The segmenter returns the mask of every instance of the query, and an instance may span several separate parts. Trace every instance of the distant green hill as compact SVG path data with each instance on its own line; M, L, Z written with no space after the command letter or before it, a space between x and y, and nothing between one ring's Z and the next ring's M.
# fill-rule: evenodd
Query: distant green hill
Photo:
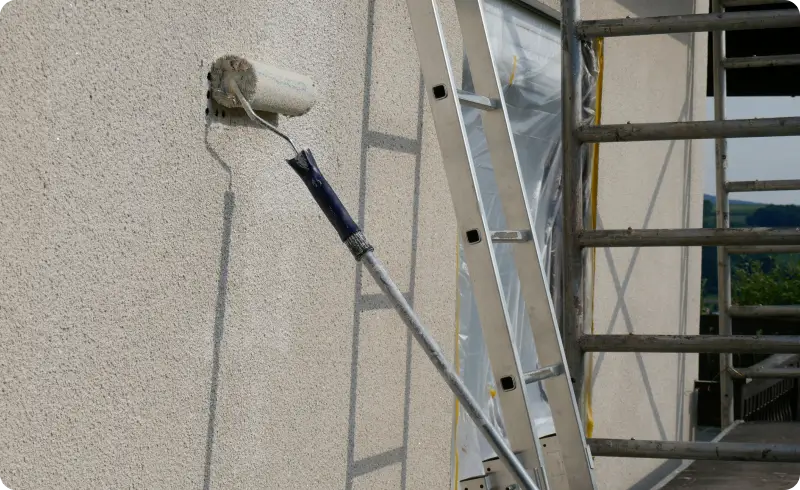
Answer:
M738 200L729 200L729 204L731 216L731 227L747 227L747 218L760 208L767 206L767 204ZM716 219L715 214L716 197L706 194L704 197L704 207L703 224L704 228L715 228Z
M742 200L729 199L729 204L733 205L734 204L748 205L763 206L767 204L763 203L760 203ZM704 194L704 200L708 200L715 204L716 202L716 196L709 194Z

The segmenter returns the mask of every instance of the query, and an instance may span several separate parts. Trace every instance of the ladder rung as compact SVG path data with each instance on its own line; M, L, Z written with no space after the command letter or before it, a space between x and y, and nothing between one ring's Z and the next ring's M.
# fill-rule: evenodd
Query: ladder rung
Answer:
M498 107L498 101L482 96L461 90L458 90L458 98L462 105L463 105L483 110L496 110Z
M722 2L726 8L739 7L757 6L762 5L783 4L787 4L791 3L787 0L725 0Z
M564 374L564 364L557 364L555 365L547 366L528 373L525 373L524 378L526 384L529 384L541 381Z
M741 245L800 245L800 228L734 228L732 229L656 229L636 230L630 229L624 230L586 230L578 233L578 241L581 246L598 248L603 247L657 247L680 246L718 246Z
M800 55L795 54L789 55L761 56L729 58L723 60L722 64L724 68L729 69L754 68L775 67L783 67L800 65Z
M483 460L483 464L484 478L489 485L484 488L488 489L493 488L513 489L522 490L519 486L514 484L508 485L509 481L505 478L503 465L496 456L489 459ZM536 468L529 468L532 478L538 488L545 489L547 486L543 466ZM479 490L484 487L470 485L462 487L465 490Z
M710 335L584 335L579 338L579 344L584 352L631 352L654 353L757 353L773 354L778 353L795 354L800 352L800 336L732 336Z
M800 444L739 443L735 442L687 442L617 439L602 439L596 438L587 440L593 455L603 457L617 457L640 458L706 460L731 461L775 462L800 462Z
M752 378L767 378L771 379L794 378L800 378L800 368L794 368L789 367L785 368L766 368L762 369L742 368L732 368L727 371L735 378L741 379Z
M782 306L765 305L747 306L732 305L728 307L728 314L733 317L748 318L783 317L800 317L800 305Z
M492 232L492 242L497 243L520 243L532 241L532 233L528 230L519 230L517 231L496 231Z
M682 15L672 16L629 18L582 21L577 24L578 35L585 38L630 36L678 33L725 31L757 29L800 27L800 15L794 10L768 10L756 12L742 12Z
M726 183L725 187L728 192L746 192L769 191L789 191L800 190L800 180L773 180L769 181L734 181Z
M800 135L800 117L787 117L781 118L746 119L740 120L679 122L603 125L593 125L581 126L578 130L578 135L581 140L588 143L632 141L646 141L692 139L729 138L763 137L780 136L795 136Z
M459 490L469 490L473 489L477 490L482 489L486 489L490 488L491 483L487 475L481 475L462 480L459 483Z
M785 254L800 253L800 246L785 245L787 246L776 245L770 246L766 245L764 246L741 246L727 247L728 253L734 255L763 254Z

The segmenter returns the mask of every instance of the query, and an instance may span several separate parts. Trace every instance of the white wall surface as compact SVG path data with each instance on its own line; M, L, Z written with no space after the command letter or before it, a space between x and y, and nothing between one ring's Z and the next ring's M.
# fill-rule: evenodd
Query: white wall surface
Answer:
M290 154L279 139L245 122L240 113L206 117L206 71L217 55L242 54L310 75L319 84L319 104L306 116L280 124L314 154L350 212L362 222L379 255L447 352L452 353L455 303L455 222L427 104L421 97L417 54L403 0L119 2L15 0L0 15L0 80L7 102L0 106L0 337L0 477L11 489L162 488L448 488L453 401L451 395L391 310L385 309L369 276L357 272L349 255L294 173L282 161ZM595 320L597 333L696 333L700 250L598 250ZM701 211L701 161L684 142L608 144L601 148L600 221L605 228L699 226ZM672 120L702 114L705 36L682 35L607 41L603 122ZM618 354L596 359L595 436L673 439L687 434L689 390L696 370L695 356ZM584 1L584 18L690 13L695 2L605 1ZM600 459L597 472L604 489L627 488L656 469L661 462ZM453 55L460 53L452 4L442 5Z
M383 0L170 2L14 0L0 15L0 83L7 97L0 109L0 285L0 477L11 489L188 488L448 488L453 397L391 310L384 309L369 275L356 274L353 260L285 160L289 148L267 131L242 123L241 114L206 118L206 74L212 60L227 53L242 54L310 75L319 84L319 103L307 116L280 124L304 145L312 148L324 172L354 216L361 218L376 249L448 354L452 353L455 292L455 222L431 121L422 111L417 55L404 2Z

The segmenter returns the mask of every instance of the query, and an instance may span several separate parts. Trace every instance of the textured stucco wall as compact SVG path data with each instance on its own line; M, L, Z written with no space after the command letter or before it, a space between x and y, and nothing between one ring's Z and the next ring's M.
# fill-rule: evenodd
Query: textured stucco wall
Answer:
M697 334L699 321L700 248L624 248L620 249L598 249L594 303L594 327L596 333L637 334ZM600 150L598 212L598 227L607 229L644 228L702 228L702 173L703 157L699 142L655 142L602 144ZM603 115L603 123L648 122L705 119L706 33L606 39ZM697 372L696 354L595 354L593 404L595 420L595 437L677 440L689 438L692 391ZM674 15L707 12L707 2L690 0L655 2L644 0L611 0L600 2L582 2L583 18L599 18ZM664 460L597 458L597 471L604 490L628 489L644 478L650 482L638 488L650 488L653 478L664 472Z
M14 490L114 488L447 488L453 399L394 314L379 301L369 275L356 275L353 261L296 176L283 161L289 148L266 131L242 123L238 114L206 118L206 72L218 55L240 53L310 75L319 85L320 101L308 116L281 124L301 143L313 148L321 166L354 216L361 216L378 253L448 353L452 352L455 287L455 223L430 116L421 112L419 69L410 25L403 0L240 1L200 2L14 0L0 15L0 81L6 97L0 108L0 285L0 478Z
M447 352L451 353L455 298L455 223L432 123L421 95L417 57L404 0L159 2L13 0L0 14L0 84L6 88L6 103L0 106L0 285L0 478L14 490L49 488L448 488L452 398L393 312L385 309L370 278L358 271L295 175L282 162L288 147L235 112L206 117L205 77L210 61L225 53L243 54L305 73L319 82L320 101L309 115L282 124L300 143L313 148L323 170L365 229L392 273ZM676 333L697 331L699 250L599 250L594 323L599 332ZM603 145L600 180L600 220L604 227L698 226L700 217L700 161L682 142ZM694 53L688 35L608 41L603 117L606 122L668 120L700 114L703 72L687 75L687 68L704 65L704 36L698 36ZM621 355L600 359L594 402L597 437L675 438L688 428L688 397L675 398L690 388L696 367L693 356ZM654 7L646 0L583 1L585 18L691 12L689 0ZM600 459L597 473L605 489L626 488L655 469L661 462ZM460 53L451 1L442 2L453 56Z

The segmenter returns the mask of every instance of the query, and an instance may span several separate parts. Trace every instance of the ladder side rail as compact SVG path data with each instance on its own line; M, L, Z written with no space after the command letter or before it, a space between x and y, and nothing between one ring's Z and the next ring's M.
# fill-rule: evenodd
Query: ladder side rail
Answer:
M483 10L478 0L457 0L456 8L463 36L466 54L471 68L472 79L477 93L497 102L500 110L481 112L482 124L507 226L512 229L531 230L529 241L514 242L513 251L523 297L530 322L539 361L542 365L556 365L565 362L563 350L547 278L543 269L533 223L529 210L529 204L505 102L491 49ZM585 437L569 375L568 367L564 365L564 375L546 379L545 388L551 409L564 467L570 488L595 488L591 464L586 450Z
M482 204L456 86L435 0L406 0L411 21L425 86L458 225L459 234L464 244L464 255L473 287L479 317L497 390L497 397L502 411L506 434L512 450L531 474L537 475L542 487L547 488L546 473L540 470L543 461L541 448L529 415L530 404L524 390L524 375L509 327L510 322ZM515 475L518 481L530 489L533 484L531 475Z

